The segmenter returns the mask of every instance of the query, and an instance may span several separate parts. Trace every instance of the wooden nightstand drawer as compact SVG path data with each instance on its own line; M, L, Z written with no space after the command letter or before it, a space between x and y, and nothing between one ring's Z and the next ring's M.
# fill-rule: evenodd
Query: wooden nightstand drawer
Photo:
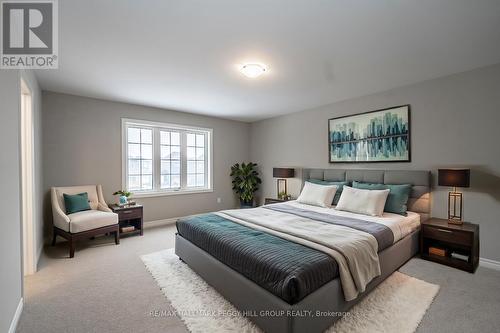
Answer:
M126 209L125 209L117 211L117 212L119 216L119 220L126 220L130 219L141 218L142 216L142 208L128 208Z
M473 273L479 264L479 225L471 223L465 222L461 225L450 224L448 220L436 218L432 218L422 222L420 245L421 258L460 269ZM439 251L431 251L431 248L441 249L444 255L439 255Z
M129 235L138 234L143 235L143 205L139 205L119 206L114 204L109 206L114 213L118 214L119 218L120 231L120 235Z
M452 243L468 246L472 245L473 239L473 233L447 229L443 228L427 226L424 226L423 231L423 235L424 237L442 241Z

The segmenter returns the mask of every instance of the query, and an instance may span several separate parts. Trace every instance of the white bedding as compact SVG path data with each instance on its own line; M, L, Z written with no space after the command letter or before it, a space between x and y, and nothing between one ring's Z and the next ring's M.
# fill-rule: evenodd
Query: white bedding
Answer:
M391 229L394 235L394 244L398 241L415 230L420 226L420 215L414 212L408 211L406 217L398 214L384 212L381 217L374 216L370 216L348 212L335 210L334 207L328 208L313 206L300 203L294 200L286 202L286 204L305 209L315 211L321 213L340 216L350 217L360 219L371 222L382 224Z

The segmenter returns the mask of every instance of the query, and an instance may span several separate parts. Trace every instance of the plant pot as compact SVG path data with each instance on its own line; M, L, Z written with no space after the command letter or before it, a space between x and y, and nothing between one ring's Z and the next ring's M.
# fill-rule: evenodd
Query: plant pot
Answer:
M124 195L123 195L119 197L120 201L120 204L125 205L128 203L128 197Z
M254 205L253 201L247 202L240 200L240 208L242 209L249 208L253 208L254 206Z

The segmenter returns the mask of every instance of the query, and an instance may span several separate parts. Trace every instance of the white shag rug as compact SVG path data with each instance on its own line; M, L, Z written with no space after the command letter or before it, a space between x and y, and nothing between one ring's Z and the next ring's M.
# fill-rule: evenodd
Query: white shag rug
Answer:
M163 313L159 310L158 316L179 316L191 332L242 332L253 333L262 332L259 328L246 318L228 301L210 286L175 255L173 248L141 256L144 263L175 310L171 313ZM438 292L439 286L411 277L399 272L395 272L345 315L328 329L327 333L354 333L358 332L383 333L410 333L415 332L422 318Z

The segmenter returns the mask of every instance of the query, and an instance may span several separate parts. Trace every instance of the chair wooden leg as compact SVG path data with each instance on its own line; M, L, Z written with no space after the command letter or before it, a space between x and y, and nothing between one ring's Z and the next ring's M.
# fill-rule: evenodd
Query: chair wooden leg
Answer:
M65 239L69 242L69 257L72 258L74 257L76 248L76 241L83 239L88 239L97 235L101 235L107 232L110 236L114 234L115 239L115 243L118 245L120 242L120 236L119 227L116 225L112 225L103 227L76 233L73 233L54 227L54 232L52 242L52 244L55 244L56 236L60 236Z
M55 229L53 231L53 235L52 244L50 245L55 246L56 244L56 239L57 235Z
M70 246L70 258L73 258L74 256L75 251L75 247L74 240L72 239L69 240Z

